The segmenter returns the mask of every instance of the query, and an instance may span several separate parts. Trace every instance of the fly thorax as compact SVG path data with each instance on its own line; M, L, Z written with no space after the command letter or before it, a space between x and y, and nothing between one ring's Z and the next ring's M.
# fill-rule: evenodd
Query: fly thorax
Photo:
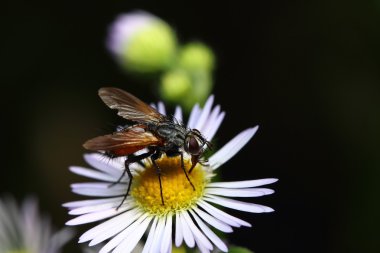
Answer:
M185 132L181 126L174 124L164 124L162 125L161 125L157 128L156 133L162 138L178 147L183 146L185 137Z

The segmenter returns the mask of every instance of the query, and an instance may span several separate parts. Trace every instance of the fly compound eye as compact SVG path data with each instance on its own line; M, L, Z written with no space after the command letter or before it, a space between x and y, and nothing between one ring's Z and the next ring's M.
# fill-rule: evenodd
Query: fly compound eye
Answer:
M201 148L197 139L197 138L191 135L190 136L186 138L186 143L185 148L186 146L186 151L193 155L198 155L200 153L201 149Z

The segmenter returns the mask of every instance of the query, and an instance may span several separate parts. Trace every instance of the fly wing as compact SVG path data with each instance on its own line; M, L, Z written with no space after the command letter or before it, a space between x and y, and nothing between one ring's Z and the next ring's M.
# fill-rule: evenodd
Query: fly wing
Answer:
M148 146L157 145L161 145L162 141L156 137L150 132L146 132L144 129L137 127L131 127L121 132L117 132L112 134L100 136L89 140L83 144L83 147L89 150L96 151L110 151L116 154L121 155L126 155L131 154Z
M162 122L167 120L166 116L163 115L153 108L131 94L127 92L117 88L110 87L106 87L99 90L99 95L105 104L112 109L118 109L118 115L126 119L140 123L157 123Z

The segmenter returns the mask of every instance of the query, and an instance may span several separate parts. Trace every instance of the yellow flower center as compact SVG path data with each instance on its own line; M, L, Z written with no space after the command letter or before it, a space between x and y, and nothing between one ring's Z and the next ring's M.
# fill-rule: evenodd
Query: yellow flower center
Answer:
M159 159L155 161L161 170L161 179L164 204L162 204L159 179L156 167L151 164L147 164L145 169L139 172L134 177L131 191L131 195L135 198L138 205L145 211L154 215L162 216L172 212L189 209L195 205L199 198L203 196L206 183L207 184L206 173L200 164L197 164L188 176L195 189L191 185L186 176L181 166L181 160L180 156L168 158L164 155ZM184 166L188 172L191 167L191 160L184 157Z

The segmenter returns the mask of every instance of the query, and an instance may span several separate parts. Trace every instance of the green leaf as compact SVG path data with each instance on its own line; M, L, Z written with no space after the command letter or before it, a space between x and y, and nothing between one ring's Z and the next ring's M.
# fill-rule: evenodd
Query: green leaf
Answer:
M229 253L253 253L253 251L249 250L249 249L237 246L233 246L229 248Z

